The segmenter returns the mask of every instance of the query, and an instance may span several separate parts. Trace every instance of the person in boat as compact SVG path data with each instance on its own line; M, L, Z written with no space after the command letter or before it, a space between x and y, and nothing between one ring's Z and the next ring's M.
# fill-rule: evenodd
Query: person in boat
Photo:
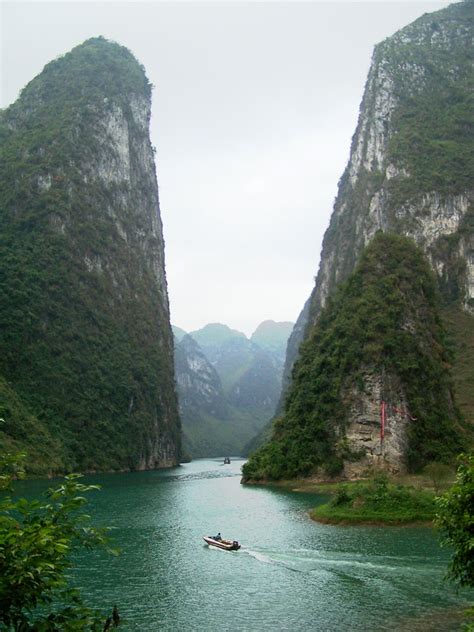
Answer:
M216 536L213 537L213 539L217 541L221 541L222 539L220 531Z

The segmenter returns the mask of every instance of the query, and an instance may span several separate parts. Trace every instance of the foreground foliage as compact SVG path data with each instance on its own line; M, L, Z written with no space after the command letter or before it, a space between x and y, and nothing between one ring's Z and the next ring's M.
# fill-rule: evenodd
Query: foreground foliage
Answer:
M459 464L455 483L444 495L437 499L437 510L436 523L440 531L442 544L453 547L454 551L447 576L461 586L474 586L474 453L468 456L462 454L459 458Z
M386 476L381 474L368 481L345 484L339 486L336 494L329 503L316 507L311 513L312 519L334 523L370 523L399 524L429 521L434 518L436 508L434 495L428 491L418 490L412 487L390 484Z
M90 527L89 516L83 513L83 508L87 501L84 494L97 489L96 485L85 485L79 482L80 474L68 475L61 484L48 490L45 500L12 499L11 484L14 476L21 476L23 455L0 455L0 561L0 630L26 630L49 631L72 630L104 630L105 616L84 604L77 589L71 587L66 574L72 567L72 557L78 549L107 545L106 530ZM109 616L109 628L115 623ZM115 621L118 623L118 616L115 608Z

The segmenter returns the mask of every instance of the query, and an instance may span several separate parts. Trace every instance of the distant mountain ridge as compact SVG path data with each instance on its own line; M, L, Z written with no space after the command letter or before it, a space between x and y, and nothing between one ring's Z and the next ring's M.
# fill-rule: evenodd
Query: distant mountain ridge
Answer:
M261 348L271 353L284 361L286 353L287 342L295 324L289 321L277 322L270 320L266 320L260 324L252 335L250 339Z
M218 347L225 342L231 339L238 338L247 338L244 333L233 329L224 324L218 323L210 323L198 330L193 331L188 333L190 334L202 348L207 348Z
M244 446L272 416L279 398L284 355L282 351L286 346L286 340L292 324L267 321L256 330L264 333L263 340L268 344L266 349L254 342L255 333L249 340L243 333L219 323L213 323L183 336L184 330L175 327L175 361L178 398L183 427L185 449L195 456L213 456L225 454L240 454ZM213 402L214 409L210 410L209 401Z
M172 326L172 330L175 340L181 341L183 337L187 335L186 331L180 328L173 325Z

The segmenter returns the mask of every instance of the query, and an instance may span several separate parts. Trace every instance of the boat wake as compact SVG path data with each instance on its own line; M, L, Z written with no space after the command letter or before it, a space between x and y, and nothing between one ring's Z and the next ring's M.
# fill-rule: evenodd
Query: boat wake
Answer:
M395 573L399 570L406 572L406 559L398 565L397 560L392 557L389 562L386 558L360 559L353 555L334 552L322 552L314 550L304 549L280 551L259 550L242 546L241 552L253 558L262 563L277 565L294 572L308 573L318 571L325 571L338 574L350 571L357 574L376 573ZM416 571L416 563L411 570Z
M242 547L240 552L248 555L263 563L270 564L275 564L276 560L273 559L269 556L261 552L256 551L248 549L246 549Z
M281 566L291 571L296 572L304 572L304 570L294 565L290 562L282 558L281 554L275 553L263 553L265 552L250 549L246 549L242 546L241 552L248 555L253 558L262 563L267 564Z

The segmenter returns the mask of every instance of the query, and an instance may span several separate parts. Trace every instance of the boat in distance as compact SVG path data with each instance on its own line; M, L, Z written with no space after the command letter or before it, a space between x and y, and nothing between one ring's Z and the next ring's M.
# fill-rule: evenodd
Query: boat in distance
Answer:
M210 546L213 546L225 550L231 551L235 551L241 548L241 546L238 541L234 540L219 539L215 539L210 536L203 536L204 541Z

